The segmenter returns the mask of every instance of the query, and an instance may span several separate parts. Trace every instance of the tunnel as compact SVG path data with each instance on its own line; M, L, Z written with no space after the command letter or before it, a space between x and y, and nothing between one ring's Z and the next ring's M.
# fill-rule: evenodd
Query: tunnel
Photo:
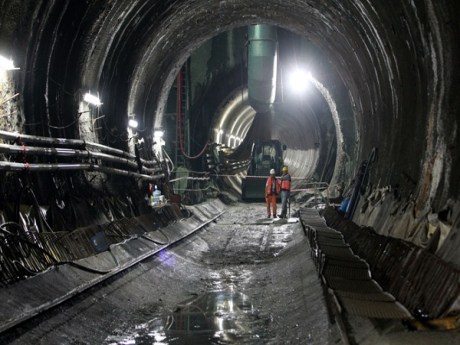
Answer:
M295 0L193 0L85 0L0 0L0 290L1 296L0 339L2 343L111 344L139 343L254 344L451 344L460 340L460 209L459 108L460 6L457 1ZM288 212L277 197L278 212L266 210L267 179L272 168L280 179L286 166L291 179Z

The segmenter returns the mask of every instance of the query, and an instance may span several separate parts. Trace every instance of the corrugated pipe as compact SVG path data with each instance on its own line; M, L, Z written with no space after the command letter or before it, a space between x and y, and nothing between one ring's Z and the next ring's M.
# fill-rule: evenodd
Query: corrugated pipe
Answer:
M101 166L94 164L85 163L73 164L35 164L0 161L0 170L9 171L67 171L71 170L90 171L96 171L105 173L109 174L113 174L131 177L154 181L164 177L164 174L152 175L146 175L119 169Z
M20 141L32 143L71 147L85 147L97 149L104 152L128 158L135 159L136 156L122 150L99 144L86 141L79 139L53 138L29 135L5 131L0 130L0 138L13 141L19 139ZM146 165L152 166L158 163L155 161L148 161L141 158L141 162Z
M110 155L104 153L64 148L48 148L25 146L26 147L4 144L0 144L0 152L4 153L13 154L41 155L54 156L70 157L91 158L123 164L136 169L139 167L136 162L127 158L118 157ZM158 165L155 169L150 169L142 166L142 172L149 173L154 173L162 170Z

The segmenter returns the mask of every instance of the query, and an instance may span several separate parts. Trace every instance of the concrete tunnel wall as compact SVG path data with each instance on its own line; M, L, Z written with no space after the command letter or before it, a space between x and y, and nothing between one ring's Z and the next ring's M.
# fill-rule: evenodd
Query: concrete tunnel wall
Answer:
M457 96L459 77L459 4L455 1L380 2L366 0L334 1L288 1L284 0L244 1L148 1L136 2L124 0L78 2L74 1L28 1L2 0L0 4L0 52L13 58L21 70L13 73L14 90L21 95L15 102L16 111L9 109L13 120L1 125L6 129L40 135L92 139L122 148L127 147L125 134L129 114L136 114L141 126L149 133L163 124L163 115L168 94L178 70L193 50L212 37L231 28L257 23L267 23L279 26L305 37L319 47L330 60L347 89L353 113L354 145L343 146L345 163L336 165L335 174L341 182L351 179L362 161L368 157L373 146L378 148L379 156L371 175L373 186L393 188L412 201L413 214L417 217L442 210L449 200L458 199L460 188L460 162L458 151L459 100ZM98 91L104 103L105 126L99 134L86 127L63 126L85 116L80 102L82 94L88 90ZM320 81L326 88L333 89L332 81L324 76ZM346 129L349 125L341 119L341 125ZM62 128L53 128L52 124L59 124Z

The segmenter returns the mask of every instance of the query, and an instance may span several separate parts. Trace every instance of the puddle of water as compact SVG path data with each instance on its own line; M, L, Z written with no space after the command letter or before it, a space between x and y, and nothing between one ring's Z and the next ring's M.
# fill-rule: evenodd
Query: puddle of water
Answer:
M245 295L231 290L212 291L181 303L173 313L165 317L159 316L153 318L144 323L135 325L134 329L109 336L104 343L112 345L134 345L141 344L164 345L175 344L180 345L191 344L195 345L204 344L266 344L267 333L264 329L270 321L270 318L261 318L258 313Z

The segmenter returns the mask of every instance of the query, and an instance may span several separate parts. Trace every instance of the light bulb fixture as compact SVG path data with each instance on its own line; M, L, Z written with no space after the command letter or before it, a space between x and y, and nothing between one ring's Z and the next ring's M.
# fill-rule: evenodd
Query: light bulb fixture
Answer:
M138 121L134 119L129 119L128 124L129 127L132 128L137 128L138 126Z
M290 81L290 86L293 91L298 94L302 93L307 89L312 77L311 73L301 69L296 69L291 73L289 83Z
M6 70L4 71L11 70L19 70L19 68L15 67L12 59L8 59L3 56L0 55L0 70Z
M102 103L98 96L93 95L90 93L86 93L84 96L83 100L88 103L99 107L100 105L101 107Z
M154 133L154 138L162 138L164 134L164 131L160 130L155 130Z
M164 132L162 129L158 128L154 130L153 137L154 148L156 151L161 150L161 147L165 145L165 141L163 140Z

